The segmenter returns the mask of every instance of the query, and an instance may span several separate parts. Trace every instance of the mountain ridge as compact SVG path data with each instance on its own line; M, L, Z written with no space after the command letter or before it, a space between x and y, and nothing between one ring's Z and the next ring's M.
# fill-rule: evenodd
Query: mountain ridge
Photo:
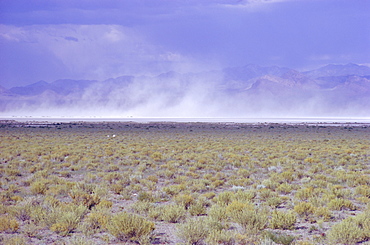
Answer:
M221 115L247 115L272 112L307 114L314 114L319 111L323 113L336 113L335 110L352 114L358 113L368 115L370 111L370 68L356 64L338 65L327 65L314 70L303 72L288 68L275 66L266 67L251 64L240 67L231 67L216 71L197 73L180 73L171 71L153 76L136 76L126 75L107 79L103 81L87 80L59 79L50 83L41 81L26 86L7 89L0 87L0 113L11 113L19 108L26 108L30 111L50 108L79 111L83 108L98 113L94 108L104 111L112 110L118 113L134 113L156 115L170 114L189 115Z

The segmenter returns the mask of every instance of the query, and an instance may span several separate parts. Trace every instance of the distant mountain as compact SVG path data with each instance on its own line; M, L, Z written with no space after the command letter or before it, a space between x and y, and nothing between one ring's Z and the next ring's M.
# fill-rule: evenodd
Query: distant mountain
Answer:
M340 90L348 94L350 93L354 96L356 96L360 97L364 95L369 96L368 98L370 101L370 81L368 77L365 77L353 75L351 76L346 76L344 82L343 82L335 88L338 90ZM370 113L370 109L369 107L369 111Z
M0 94L3 94L8 92L8 90L0 85Z
M105 84L117 85L122 86L127 86L132 83L135 78L134 76L119 76L121 77L114 78L110 78L104 81Z
M303 73L309 77L317 79L318 78L324 77L343 76L353 75L364 76L369 76L370 74L370 67L349 63L350 64L342 65L336 65L330 64L315 70L305 72Z
M48 110L68 112L73 111L77 113L104 114L114 113L119 115L154 116L202 116L242 116L247 117L273 115L319 116L370 115L370 67L353 64L341 65L328 65L318 69L306 72L301 72L291 69L274 66L266 67L251 64L240 67L232 67L221 70L196 73L179 73L172 71L154 76L122 76L101 81L91 80L83 80L61 79L50 83L42 81L23 87L14 87L8 90L0 86L0 113L4 114L23 109L27 113L34 111Z
M94 83L98 81L94 80L80 80L64 79L60 79L62 80L57 80L51 83L51 90L59 94L67 95L71 93L79 92L83 92L86 88L90 86Z
M266 75L280 76L289 71L291 69L287 68L281 68L277 66L266 67L262 67L257 65L251 64L241 67L235 67L227 68L223 70L224 74L224 79L227 80L246 81L254 78L259 77Z
M370 80L370 76L362 76L352 75L348 75L346 76L335 76L321 77L316 80L317 84L319 84L322 89L334 89L341 86L352 84L352 85L360 80L368 81Z
M40 81L23 87L14 87L9 90L12 93L25 96L33 96L41 94L48 90L54 91L55 93L63 95L67 95L73 92L82 91L96 81L84 80L60 79L62 80L57 80L51 83L48 83L44 81Z
M9 89L10 92L15 94L28 96L41 94L43 92L46 90L50 89L52 87L51 84L48 83L44 81L40 81L26 86L24 87L14 87Z

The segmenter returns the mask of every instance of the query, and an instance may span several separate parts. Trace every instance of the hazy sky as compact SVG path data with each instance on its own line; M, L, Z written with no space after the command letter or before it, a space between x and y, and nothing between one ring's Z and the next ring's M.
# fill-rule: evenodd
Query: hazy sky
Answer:
M241 66L252 63L264 66L271 65L285 66L301 70L313 68L330 63L370 63L370 0L364 0L123 0L0 0L0 85L8 88L32 83L42 80L50 82L60 78L85 79L94 79L101 80L126 74L157 74L171 70L182 72L216 69L232 66Z

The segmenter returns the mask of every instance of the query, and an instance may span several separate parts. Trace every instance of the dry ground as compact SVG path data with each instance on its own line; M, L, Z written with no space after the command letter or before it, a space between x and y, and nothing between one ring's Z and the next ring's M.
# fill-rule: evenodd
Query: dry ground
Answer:
M370 126L365 124L324 124L310 125L306 124L184 123L85 122L61 123L1 121L0 126L0 201L0 243L9 244L128 244L133 243L176 244L189 242L195 244L310 244L366 243L369 239L370 228L358 221L362 216L369 217L370 189ZM114 232L114 217L121 212L133 213L154 224L155 228L148 239L140 239L134 235L120 236ZM335 234L333 226L342 222L353 216L357 236L348 241ZM196 232L185 228L195 218L205 232L198 241L190 241ZM252 219L253 212L257 214L255 223L245 222Z

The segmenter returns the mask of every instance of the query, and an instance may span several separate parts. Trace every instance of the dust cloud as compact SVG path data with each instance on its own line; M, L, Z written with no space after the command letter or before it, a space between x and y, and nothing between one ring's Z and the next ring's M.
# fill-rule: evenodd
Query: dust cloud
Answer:
M368 116L368 110L370 103L364 96L357 97L349 96L342 90L337 91L323 90L313 86L306 88L298 85L290 86L284 86L271 80L260 80L252 82L239 82L235 87L235 81L225 80L225 74L221 71L179 74L173 71L156 76L124 76L101 81L94 81L84 87L76 89L75 83L71 88L65 87L66 92L62 94L57 90L48 89L37 94L25 96L1 96L0 117L23 117L80 118L215 118L281 118L312 117L361 117Z

